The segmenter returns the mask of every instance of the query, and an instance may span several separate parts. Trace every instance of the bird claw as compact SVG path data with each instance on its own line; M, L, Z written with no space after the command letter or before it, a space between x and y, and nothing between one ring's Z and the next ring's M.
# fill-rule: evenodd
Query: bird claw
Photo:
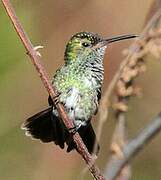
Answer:
M70 134L74 135L78 130L81 126L81 124L78 126L74 125L73 127L68 129Z
M41 55L39 51L37 50L44 48L44 46L38 45L39 46L35 46L34 49L35 50L37 55L40 57L41 57Z
M56 106L59 102L59 99L60 93L59 93L55 95L54 99L54 103Z
M78 131L76 130L78 130L76 126L73 127L68 129L69 133L73 135Z

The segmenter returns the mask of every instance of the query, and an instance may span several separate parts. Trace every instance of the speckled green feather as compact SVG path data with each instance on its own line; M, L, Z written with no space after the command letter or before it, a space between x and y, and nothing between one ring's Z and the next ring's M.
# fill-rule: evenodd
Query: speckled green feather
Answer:
M98 50L92 48L102 39L96 34L83 32L75 35L71 39L67 45L65 53L65 65L57 71L53 79L53 84L56 89L60 95L59 100L63 103L70 118L73 119L74 124L77 126L85 125L86 121L90 120L92 116L97 110L98 105L101 86L103 78L103 62L102 64L103 56L105 51L105 47L103 47ZM93 69L98 71L94 73Z
M73 87L74 88L78 90L79 98L76 98L77 107L83 110L82 115L81 115L84 120L86 119L86 120L90 119L91 115L95 112L97 107L94 101L97 96L97 92L94 89L96 88L92 86L92 85L84 83L86 81L87 77L87 75L84 69L78 68L76 71L74 66L71 66L67 68L65 67L62 68L58 71L57 72L55 77L53 83L57 90L60 94L60 103L61 101L64 105L66 102L67 97L71 96L72 95L70 91ZM75 107L74 104L73 107Z

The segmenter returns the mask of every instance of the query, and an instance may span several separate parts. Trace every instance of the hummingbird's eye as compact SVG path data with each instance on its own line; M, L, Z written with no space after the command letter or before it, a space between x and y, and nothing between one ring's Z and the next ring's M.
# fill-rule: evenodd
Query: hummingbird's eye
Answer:
M84 42L81 44L85 47L89 47L90 45L90 43Z

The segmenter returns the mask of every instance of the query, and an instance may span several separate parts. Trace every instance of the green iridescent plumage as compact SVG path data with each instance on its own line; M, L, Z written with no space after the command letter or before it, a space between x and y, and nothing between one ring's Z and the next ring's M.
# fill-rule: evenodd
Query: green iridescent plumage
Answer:
M97 111L98 105L101 86L103 78L103 54L104 56L106 46L95 49L94 46L99 43L102 39L99 35L91 33L84 32L74 35L68 43L66 48L65 55L65 65L57 71L53 79L53 84L56 89L60 94L59 99L61 103L63 103L69 116L73 121L76 127L78 128L82 125L86 125L87 121L91 119L92 115ZM99 77L95 77L96 74Z
M75 98L75 102L73 102L74 106L73 108L75 108L76 105L80 110L80 111L84 110L85 111L81 112L80 119L86 120L90 119L91 115L95 112L97 107L94 101L94 100L97 96L97 92L93 89L101 88L97 84L97 88L94 87L94 85L90 84L90 79L88 79L90 72L85 72L85 69L77 67L76 66L76 70L74 65L69 66L71 67L64 67L57 71L55 78L54 76L53 84L54 86L60 94L59 99L63 104L66 104L66 101L71 95L72 97L73 89L77 90L77 94ZM71 107L65 107L68 108L72 108L72 104ZM74 104L77 103L77 105Z

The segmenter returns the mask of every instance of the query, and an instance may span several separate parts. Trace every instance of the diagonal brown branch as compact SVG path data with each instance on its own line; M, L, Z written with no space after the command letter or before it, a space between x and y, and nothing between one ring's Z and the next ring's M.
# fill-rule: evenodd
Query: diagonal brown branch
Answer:
M55 90L52 86L49 80L47 73L44 68L41 64L40 57L38 56L36 51L35 51L33 46L27 35L24 30L9 0L2 0L2 2L11 21L19 37L32 61L37 71L38 72L42 82L43 82L44 86L50 95L53 100L56 95L56 91ZM104 178L99 169L95 166L92 158L82 140L78 133L76 133L73 137L75 142L76 142L78 149L79 152L87 164L89 168L90 171L95 179L99 180L103 180ZM59 103L56 106L61 118L63 119L64 123L68 129L73 127L73 123L72 122L68 117L65 111L63 106Z
M112 159L111 163L109 163L105 170L105 175L106 179L110 180L114 180L119 174L123 167L142 149L144 145L148 143L152 140L154 136L158 134L161 130L161 112L153 121L149 123L149 125L142 130L137 136L128 143L124 147L122 151L122 158L118 159Z

